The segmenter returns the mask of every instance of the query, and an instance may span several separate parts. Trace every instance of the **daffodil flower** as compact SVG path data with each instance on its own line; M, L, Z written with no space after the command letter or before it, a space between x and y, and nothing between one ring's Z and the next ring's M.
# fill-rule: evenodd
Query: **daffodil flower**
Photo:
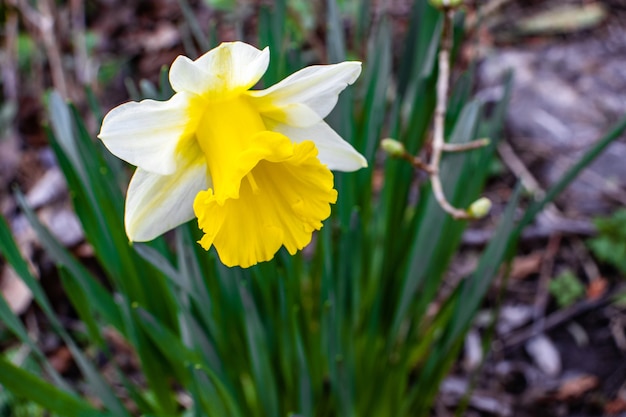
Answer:
M354 171L367 165L365 158L323 121L336 104L340 92L357 79L361 70L361 62L344 62L339 64L306 67L266 90L250 90L266 71L269 61L269 49L260 50L241 42L222 44L194 61L180 55L172 65L168 77L175 93L168 101L147 100L123 104L110 111L104 119L99 137L113 154L138 167L128 186L125 210L125 228L130 241L148 241L195 217L204 234L199 243L207 250L214 245L224 265L246 267L271 259L283 245L292 255L310 242L313 231L320 229L337 197L331 170Z

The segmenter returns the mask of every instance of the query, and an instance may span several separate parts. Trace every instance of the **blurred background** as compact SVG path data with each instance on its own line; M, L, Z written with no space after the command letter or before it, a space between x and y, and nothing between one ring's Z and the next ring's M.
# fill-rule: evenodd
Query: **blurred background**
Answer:
M626 270L626 140L615 140L522 234L505 283L498 279L484 301L448 376L444 379L431 415L445 416L464 403L467 416L579 416L626 415L626 301L623 291ZM51 88L75 105L90 132L98 132L100 116L121 102L142 97L159 97L164 88L164 69L181 53L194 59L221 41L240 40L259 46L259 33L264 31L262 13L272 13L273 1L187 0L69 0L3 0L0 4L0 212L8 221L21 251L39 277L60 318L70 327L76 318L61 287L54 260L47 255L16 204L12 187L18 187L53 235L90 269L98 262L70 202L68 188L47 139L46 95ZM468 225L443 281L452 286L476 268L480 251L489 241L517 182L521 182L529 199L542 196L626 111L626 0L553 0L549 1L493 0L466 2L461 26L465 29L452 70L453 84L470 68L473 74L471 93L488 104L503 96L502 80L510 70L514 71L503 136L492 159L485 194L494 202L493 216ZM333 49L342 48L347 59L364 59L372 28L385 17L391 22L391 64L398 67L406 48L404 40L414 29L412 0L337 1L340 26L329 25L329 1L290 0L284 12L284 24L290 35L282 40L282 59L273 61L277 72L329 61ZM32 302L32 293L5 262L1 263L0 290L14 311L32 328L55 369L66 376L77 372L70 352L45 328L36 325L39 312ZM139 367L124 342L111 335L110 339L130 375ZM373 189L381 182L383 155L372 151ZM392 77L385 91L388 103L394 100L399 77ZM0 347L10 347L13 338L0 326ZM339 31L346 44L328 44L331 31ZM492 338L479 337L496 314ZM540 323L548 336L537 339L533 327ZM3 404L0 390L0 416L12 415ZM391 129L383 127L378 139L389 135ZM482 343L490 346L486 355Z

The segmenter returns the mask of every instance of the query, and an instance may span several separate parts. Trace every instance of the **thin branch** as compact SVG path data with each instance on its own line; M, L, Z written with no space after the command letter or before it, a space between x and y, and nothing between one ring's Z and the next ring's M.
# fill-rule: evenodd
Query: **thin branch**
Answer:
M419 157L411 155L409 153L405 153L399 157L406 160L412 165L416 168L424 171L428 173L429 175L432 174L431 167Z
M577 316L610 303L613 300L611 296L605 295L604 297L594 300L583 300L569 307L557 311L546 317L542 323L540 330L535 327L534 323L518 331L506 336L503 341L502 348L509 349L517 346L525 342L537 334L537 331L546 332L572 319ZM623 288L614 290L613 294L619 293Z
M515 152L509 143L502 141L497 148L503 162L516 177L519 178L523 186L538 200L544 197L546 193L538 181ZM579 260L590 281L594 280L600 276L599 269L588 253L580 238L572 236L572 244L578 249L575 253L579 255ZM559 210L554 202L547 204L543 211L538 214L539 223L548 224L548 227L552 227L557 224L569 221L573 225L576 220L570 220ZM595 227L588 222L587 227L592 234L595 230ZM553 230L550 234L557 232ZM585 256L580 254L587 254Z
M425 163L422 159L407 153L402 144L390 138L384 139L380 146L393 157L405 159L416 168L425 171L429 175L433 194L441 208L455 219L476 219L482 217L488 213L492 203L483 197L472 204L468 210L456 208L446 198L439 173L441 160L443 152L461 152L476 149L486 146L490 143L489 139L484 138L465 143L450 144L445 142L445 119L448 101L448 93L450 81L450 57L453 44L453 19L456 8L460 3L451 3L447 0L443 0L441 7L444 14L444 20L441 38L441 44L438 56L438 75L436 85L436 102L433 125L433 136L431 146L432 150L429 162Z
M561 234L554 234L549 239L547 247L542 260L539 277L539 283L535 300L533 316L534 320L533 327L535 333L533 337L539 336L544 328L545 314L550 295L549 286L553 271L555 258L560 248L561 238Z
M4 51L0 53L4 57L0 66L2 73L2 80L4 97L8 100L17 100L19 87L18 83L20 78L17 75L18 68L17 61L18 17L16 12L8 7L5 16L5 29L3 34L5 39Z
M475 30L478 26L480 22L487 18L492 14L512 0L490 0L484 4L478 9L477 13L472 16L468 19L466 23L465 28L467 32L471 32Z
M442 150L446 152L460 152L472 150L481 148L490 144L490 140L486 138L475 140L470 142L462 143L443 143Z
M68 90L62 62L62 55L57 42L55 32L55 20L53 14L54 4L49 0L38 0L39 11L35 9L25 0L16 0L15 5L21 13L24 19L34 30L38 31L42 39L47 56L54 87L58 90L63 97L68 98Z
M442 153L446 145L444 139L444 129L450 73L450 52L452 48L452 29L454 9L447 7L444 11L444 21L442 33L442 42L438 57L438 75L436 87L436 92L437 98L434 116L434 126L432 146L432 153L429 165L429 171L433 193L439 205L455 219L470 219L474 217L471 214L464 210L459 209L452 206L447 199L443 190L439 173L439 169Z
M76 77L81 85L90 85L92 75L89 67L89 63L86 38L84 0L70 0L71 28L73 46L74 50L75 68Z

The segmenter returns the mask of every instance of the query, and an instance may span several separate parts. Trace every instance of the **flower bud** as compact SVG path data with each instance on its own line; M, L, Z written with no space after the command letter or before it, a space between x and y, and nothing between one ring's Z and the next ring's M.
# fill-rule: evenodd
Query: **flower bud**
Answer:
M393 157L399 157L403 156L406 152L404 145L400 142L394 139L390 138L386 138L381 141L381 148L388 154Z
M461 6L464 2L464 0L429 0L429 1L434 7L439 8L455 8Z
M490 212L492 205L491 201L487 197L482 197L477 200L471 204L467 212L471 216L476 219L479 219L484 217Z

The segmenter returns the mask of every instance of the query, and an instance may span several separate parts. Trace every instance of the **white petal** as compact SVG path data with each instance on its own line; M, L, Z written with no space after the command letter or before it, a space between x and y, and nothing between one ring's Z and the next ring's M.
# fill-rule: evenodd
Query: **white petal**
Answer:
M149 241L181 224L194 218L193 201L198 192L208 188L209 179L203 157L199 157L194 161L189 161L180 164L179 168L174 174L165 176L154 174L138 168L132 178L127 193L125 212L125 226L127 235L131 241Z
M293 74L270 88L259 91L252 91L248 93L253 99L256 107L265 116L281 123L285 123L295 126L308 126L317 123L328 115L337 103L339 93L356 80L361 72L361 63L353 61L329 65L307 67ZM317 118L303 117L291 113L292 109L297 109L297 107L289 107L297 104L304 105L313 111Z
M294 104L290 104L280 107L266 107L264 111L257 108L262 117L270 119L275 123L279 123L294 126L311 126L322 121L323 120L318 114L305 104L296 103Z
M192 60L185 56L180 55L174 61L170 69L169 76L170 83L174 91L179 92L186 92L194 94L201 95L205 92L216 89L223 84L215 74L212 74L201 68Z
M191 119L188 109L189 95L182 93L173 96L170 100L163 102L152 100L125 103L111 110L104 119L100 132L98 136L111 153L124 160L147 171L160 174L170 174L176 169L176 159L175 150L180 140L185 134Z
M321 162L327 165L329 169L340 171L355 171L367 166L367 161L354 147L339 136L329 125L322 121L312 126L300 128L284 124L276 124L271 127L271 130L281 133L288 137L294 142L299 143L306 140L310 140L314 142L319 152L318 157Z
M213 94L220 95L227 92L248 90L258 82L267 69L269 62L269 49L259 50L252 46L241 42L222 43L222 44L206 53L195 61L180 55L172 64L169 75L170 82L175 92L185 91L199 95L206 96Z

